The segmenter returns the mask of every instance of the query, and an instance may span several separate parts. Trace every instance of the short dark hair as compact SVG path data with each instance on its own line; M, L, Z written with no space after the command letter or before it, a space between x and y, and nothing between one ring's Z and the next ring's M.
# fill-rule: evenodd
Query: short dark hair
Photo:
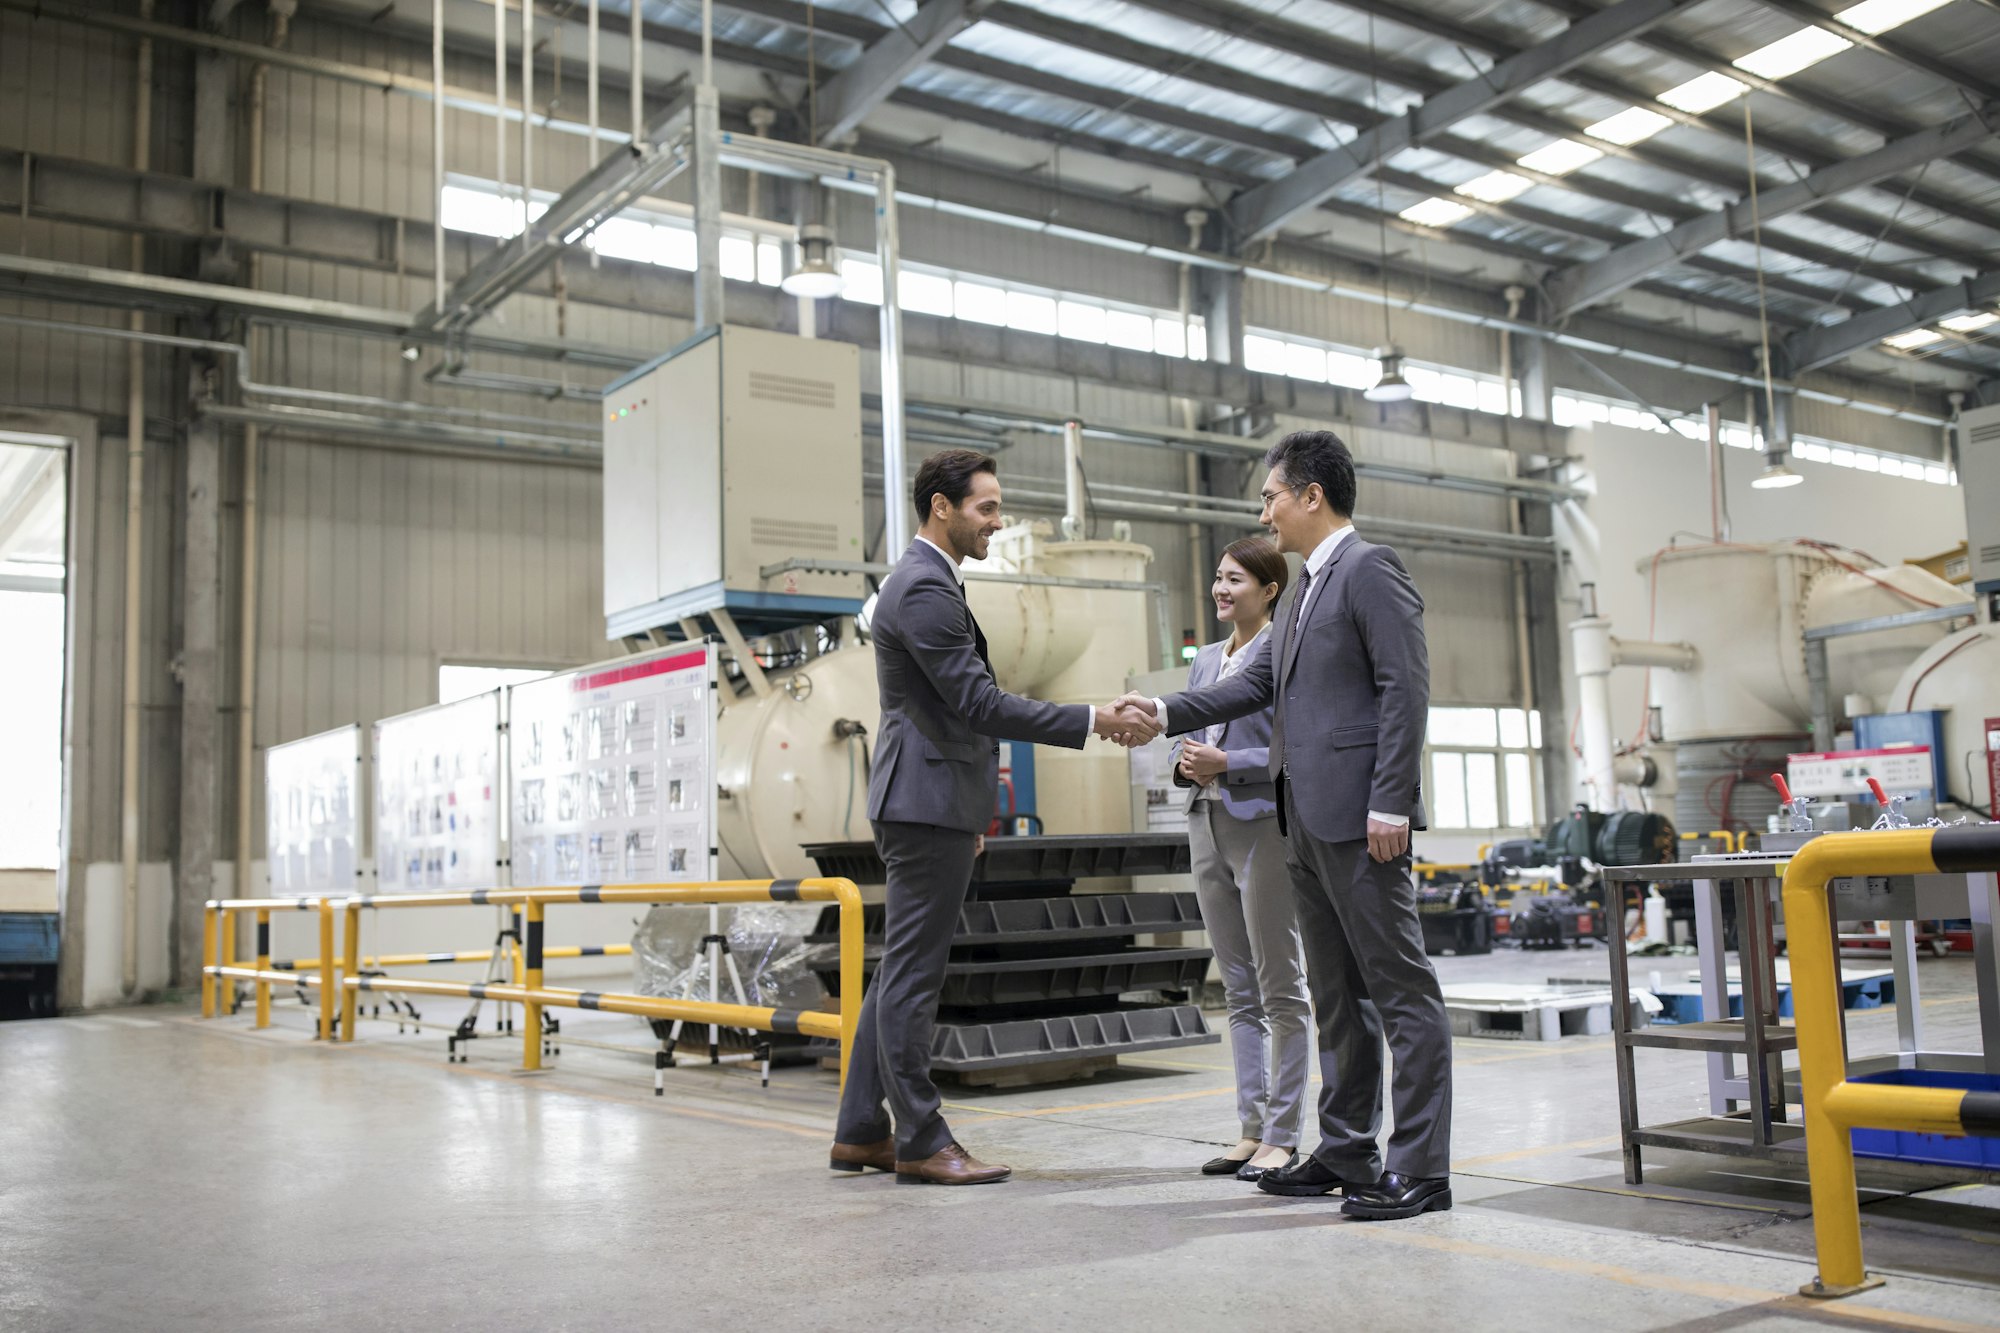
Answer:
M982 472L997 475L997 462L992 456L968 449L950 449L931 455L920 465L913 484L912 497L919 524L929 519L933 496L941 494L956 508L970 491L973 476Z
M1277 596L1282 596L1288 582L1289 566L1274 544L1265 537L1250 536L1235 541L1225 548L1223 555L1234 560L1261 586L1272 584L1277 585Z
M1287 482L1301 488L1312 483L1319 483L1331 508L1339 515L1351 518L1355 506L1357 485L1353 458L1346 445L1330 430L1303 430L1289 433L1272 446L1265 456L1266 466L1281 472Z

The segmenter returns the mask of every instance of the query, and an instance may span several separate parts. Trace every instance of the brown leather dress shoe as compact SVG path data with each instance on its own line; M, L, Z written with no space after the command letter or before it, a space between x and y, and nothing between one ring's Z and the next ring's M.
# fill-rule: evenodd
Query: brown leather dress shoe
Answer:
M1003 1181L1011 1175L1011 1169L1004 1166L989 1166L978 1161L954 1141L929 1158L918 1161L897 1161L894 1165L898 1184L935 1183L945 1185L973 1185Z
M894 1138L885 1138L875 1143L858 1145L835 1142L831 1149L829 1167L834 1170L859 1173L866 1167L889 1173L896 1169Z

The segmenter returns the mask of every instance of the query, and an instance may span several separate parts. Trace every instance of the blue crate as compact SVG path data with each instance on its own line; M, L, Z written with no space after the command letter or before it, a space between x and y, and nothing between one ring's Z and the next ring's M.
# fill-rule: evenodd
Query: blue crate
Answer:
M1879 977L1842 980L1843 1007L1848 1010L1864 1010L1878 1008L1895 1001L1893 976L1884 975ZM1664 991L1657 994L1663 1005L1663 1012L1654 1019L1655 1023L1671 1024L1703 1021L1703 1003L1698 990ZM1777 987L1778 1017L1793 1017L1793 1002L1790 985ZM1742 1017L1742 997L1740 985L1732 985L1729 989L1730 1018Z
M1955 1166L2000 1170L2000 1137L1976 1136L1959 1137L1877 1129L1857 1128L1852 1131L1853 1150L1857 1156ZM1894 1070L1863 1076L1852 1081L1903 1086L1960 1089L1968 1091L2000 1092L2000 1075L1979 1073L1927 1070Z
M58 961L58 916L52 913L0 913L0 964L27 965L52 965Z

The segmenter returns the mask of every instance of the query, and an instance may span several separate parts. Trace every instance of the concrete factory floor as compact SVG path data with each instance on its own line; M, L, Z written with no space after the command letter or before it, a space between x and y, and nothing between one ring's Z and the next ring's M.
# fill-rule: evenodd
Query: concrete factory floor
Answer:
M1608 1039L1457 1042L1455 1210L1398 1223L1351 1223L1327 1200L1282 1200L1193 1169L1234 1134L1225 1049L1213 1046L1163 1052L1081 1085L950 1094L954 1127L978 1154L1016 1167L1012 1183L975 1189L902 1188L883 1175L832 1175L825 1166L836 1080L814 1068L784 1068L767 1091L741 1068L675 1070L665 1099L652 1097L650 1060L570 1046L553 1073L517 1075L514 1043L479 1041L468 1065L446 1065L441 1033L405 1036L371 1023L352 1047L311 1042L307 1012L288 1000L267 1032L162 1007L0 1027L0 1326L9 1329L635 1328L994 1329L1760 1329L1807 1325L1935 1329L2000 1324L2000 1188L1866 1192L1866 1257L1890 1284L1847 1302L1812 1304L1792 1294L1813 1272L1806 1192L1794 1171L1741 1160L1656 1152L1643 1189L1623 1185L1615 1149L1616 1103ZM1961 1049L1977 1041L1968 962L1952 959L1921 965L1933 1047ZM1639 1074L1648 1122L1696 1114L1705 1107L1701 1056L1642 1051ZM1603 950L1439 960L1448 982L1603 974ZM643 1028L611 1015L564 1014L566 1033L642 1046ZM1857 1053L1893 1046L1893 1010L1850 1014Z

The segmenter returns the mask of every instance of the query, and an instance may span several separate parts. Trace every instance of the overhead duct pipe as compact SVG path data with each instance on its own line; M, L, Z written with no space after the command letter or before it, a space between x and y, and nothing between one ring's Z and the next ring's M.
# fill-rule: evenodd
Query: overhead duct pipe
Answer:
M1598 614L1595 584L1583 584L1583 616L1571 625L1574 667L1578 679L1584 759L1583 780L1593 794L1594 808L1607 811L1614 807L1618 782L1610 696L1610 674L1616 666L1634 666L1691 672L1699 666L1699 652L1690 644L1617 639L1610 633L1612 621Z
M1063 431L1063 458L1065 485L1065 510L1061 525L1062 534L1066 540L1082 540L1087 534L1083 477L1080 460L1081 428L1079 423L1072 421L1065 424Z

